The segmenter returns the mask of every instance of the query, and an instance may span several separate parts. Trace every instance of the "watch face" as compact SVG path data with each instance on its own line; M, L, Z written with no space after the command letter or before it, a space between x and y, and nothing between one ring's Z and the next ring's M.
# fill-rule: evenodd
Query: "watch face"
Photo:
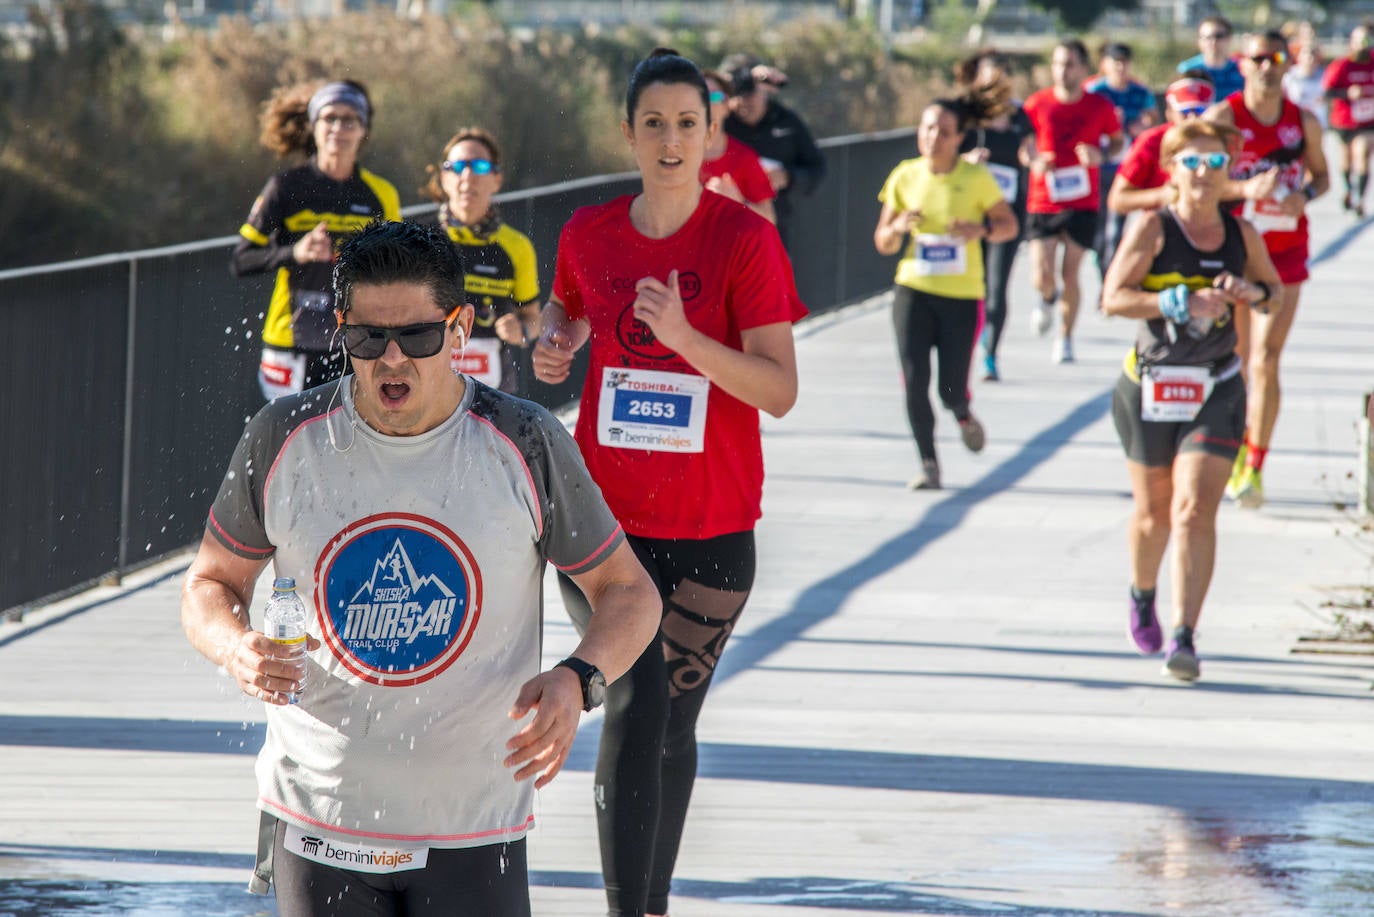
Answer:
M598 670L594 670L590 675L586 685L586 700L589 710L598 707L604 702L606 687L606 681L604 675Z

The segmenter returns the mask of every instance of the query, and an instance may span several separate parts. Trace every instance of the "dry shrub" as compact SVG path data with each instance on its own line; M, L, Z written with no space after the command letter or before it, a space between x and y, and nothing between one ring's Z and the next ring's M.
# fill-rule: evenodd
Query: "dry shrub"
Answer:
M731 52L752 51L787 71L793 80L783 99L801 113L820 137L912 125L932 93L932 70L948 74L947 61L931 64L921 55L891 61L871 31L819 17L776 27L746 16L721 23L718 29L633 28L529 31L508 29L479 11L456 17L399 18L384 10L344 14L328 19L259 24L231 17L204 31L120 33L86 0L60 0L59 7L75 24L58 26L27 62L14 54L0 55L0 96L18 129L0 129L0 267L233 234L267 177L285 166L257 144L260 109L276 86L323 78L352 78L367 84L377 110L362 161L397 186L406 205L420 200L426 164L439 160L442 144L460 124L481 124L496 133L506 154L506 188L512 190L633 167L618 130L626 81L635 63L657 45L668 45L709 67ZM91 181L91 162L100 163L99 181Z

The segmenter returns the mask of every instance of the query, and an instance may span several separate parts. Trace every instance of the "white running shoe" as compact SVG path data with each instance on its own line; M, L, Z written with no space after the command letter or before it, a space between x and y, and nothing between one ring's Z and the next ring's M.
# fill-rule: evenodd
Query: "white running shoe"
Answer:
M1059 364L1073 363L1075 360L1071 338L1065 336L1061 336L1055 340L1052 350L1052 362Z
M1031 316L1031 329L1037 336L1043 336L1048 333L1053 323L1053 303L1042 301L1033 308Z

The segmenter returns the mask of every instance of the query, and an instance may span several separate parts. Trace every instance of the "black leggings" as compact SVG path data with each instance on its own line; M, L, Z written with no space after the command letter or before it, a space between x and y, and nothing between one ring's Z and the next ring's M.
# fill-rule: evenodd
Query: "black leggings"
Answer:
M982 243L985 268L986 295L984 300L986 323L984 331L984 347L995 358L1009 310L1008 288L1014 261L1022 240L1018 238L1000 243Z
M530 904L525 840L461 849L431 849L424 869L384 874L372 874L314 862L284 850L282 840L286 823L278 822L271 870L280 917L530 917Z
M968 376L978 319L977 301L938 296L899 285L894 287L893 319L902 372L904 377L908 418L922 460L935 459L935 417L929 397L931 377L931 349L936 348L938 360L938 392L942 403L961 421L969 416Z
M595 777L595 800L604 880L611 917L631 917L666 913L671 881L697 768L696 725L716 665L752 588L755 570L755 544L752 530L700 540L660 540L630 536L628 542L656 584L664 602L659 635L626 675L608 686L602 735ZM558 576L563 600L576 627L584 633L592 612L584 596L569 578Z

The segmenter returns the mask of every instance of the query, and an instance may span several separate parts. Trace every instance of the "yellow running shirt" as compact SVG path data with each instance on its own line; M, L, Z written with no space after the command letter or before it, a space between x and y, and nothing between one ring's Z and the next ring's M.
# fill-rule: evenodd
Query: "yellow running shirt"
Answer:
M924 157L899 162L886 181L877 199L898 211L920 209L923 218L918 229L914 230L898 265L895 283L942 297L981 300L986 295L981 242L963 242L945 233L953 220L982 223L988 211L1003 198L994 178L985 166L959 160L951 172L937 175L931 172Z

